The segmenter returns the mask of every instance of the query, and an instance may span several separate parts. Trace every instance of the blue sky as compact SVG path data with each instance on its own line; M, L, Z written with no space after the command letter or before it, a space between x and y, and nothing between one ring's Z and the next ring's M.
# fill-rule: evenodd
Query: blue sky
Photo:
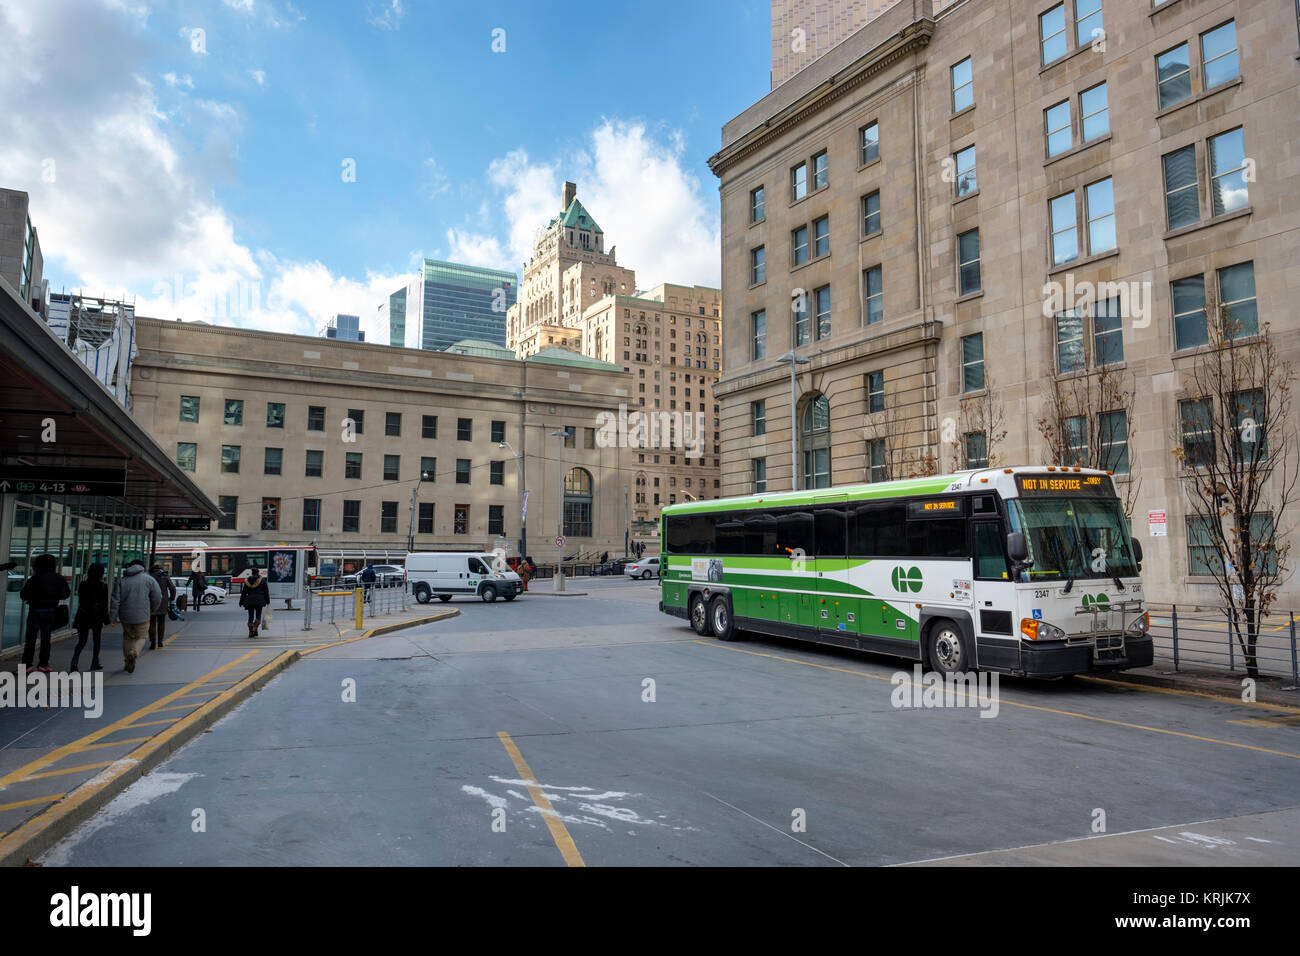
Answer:
M0 11L0 59L25 65L0 77L0 99L28 107L0 120L0 184L29 191L52 287L137 296L142 314L222 320L222 303L243 302L224 320L283 331L311 331L334 311L374 313L380 291L397 285L422 254L519 270L533 233L559 205L559 184L568 177L644 288L662 281L718 283L717 190L705 160L717 149L721 125L768 89L770 7L761 0L592 5L526 2L447 3L430 0L214 0L150 3L134 0L7 0ZM355 181L344 182L344 162L355 161ZM82 51L70 69L69 50Z

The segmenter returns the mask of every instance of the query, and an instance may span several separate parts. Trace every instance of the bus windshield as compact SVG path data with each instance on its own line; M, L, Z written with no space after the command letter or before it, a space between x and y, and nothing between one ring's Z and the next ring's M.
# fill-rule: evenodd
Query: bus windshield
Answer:
M1032 566L1028 572L1031 580L1088 579L1137 576L1138 572L1120 502L1114 498L1073 499L1057 498L1021 499L1010 501L1013 530L1025 532Z

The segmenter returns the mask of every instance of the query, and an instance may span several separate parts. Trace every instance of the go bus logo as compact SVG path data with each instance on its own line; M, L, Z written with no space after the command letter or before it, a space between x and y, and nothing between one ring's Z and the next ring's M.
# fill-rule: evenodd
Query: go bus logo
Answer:
M900 566L894 569L892 573L892 581L894 589L899 592L905 593L909 590L914 593L921 591L923 580L920 568L914 567L907 569Z

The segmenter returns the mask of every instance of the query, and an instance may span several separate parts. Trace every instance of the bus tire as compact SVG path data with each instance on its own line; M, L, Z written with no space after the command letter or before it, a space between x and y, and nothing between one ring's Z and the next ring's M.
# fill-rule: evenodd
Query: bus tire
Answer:
M431 592L427 585L421 583L416 586L414 590L414 595L418 603L423 604L429 603L431 596Z
M699 592L694 592L691 597L689 603L689 619L691 627L700 636L705 637L711 634L712 628L710 612L703 597Z
M442 602L447 602L451 600L452 595L448 594L439 594L438 599Z
M943 675L960 673L969 669L969 653L960 629L957 624L948 619L939 619L930 623L926 633L925 649L931 669Z
M719 595L711 601L708 618L712 632L719 639L725 641L732 641L736 639L736 635L730 602L726 595Z
M495 601L497 596L497 591L495 587L489 584L484 586L481 591L480 594L481 599L486 603L491 603Z

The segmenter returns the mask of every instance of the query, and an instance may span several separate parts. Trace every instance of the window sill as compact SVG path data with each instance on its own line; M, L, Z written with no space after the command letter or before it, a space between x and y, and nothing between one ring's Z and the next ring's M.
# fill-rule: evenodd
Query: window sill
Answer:
M980 193L979 188L957 197L952 200L952 205L956 205L967 200L977 197Z
M747 290L753 290L761 287L767 284L765 279L757 283L753 283L747 287Z
M1125 361L1110 363L1100 367L1095 366L1067 372L1056 371L1054 378L1058 381L1067 381L1073 379L1088 378L1101 372L1112 373L1118 372L1122 375L1128 368Z
M1175 7L1179 0L1166 0L1166 2L1153 6L1148 12L1148 16L1151 17L1171 8Z
M1095 255L1076 259L1049 268L1046 275L1050 276L1078 269L1119 255L1119 248Z
M1169 115L1185 108L1201 102L1210 97L1230 89L1240 86L1243 82L1243 78L1239 75L1233 79L1212 88L1201 92L1158 111L1154 116L1157 121L1162 119Z
M980 289L973 292L970 292L959 296L954 300L954 304L959 304L975 300L984 296L984 289Z
M1206 220L1168 231L1161 237L1166 241L1177 238L1230 221L1250 216L1253 212L1253 204L1249 206Z
M807 201L813 197L829 189L829 184L813 190L809 190L803 197L790 201L788 208L792 208Z
M876 231L861 237L860 240L860 244L883 236L883 229L878 229Z
M830 252L808 260L798 265L794 265L789 270L791 274L805 269L817 263L830 259Z
M1092 51L1091 45L1079 46L1066 54L1059 57L1047 64L1040 67L1038 74L1041 76L1045 73L1071 60L1075 57L1082 53Z
M1046 167L1074 156L1096 146L1111 140L1112 134L1108 132L1104 135L1072 147L1063 152L1045 159L1043 166Z
M749 227L753 228L752 227L764 224L766 221L765 215L762 219L754 220L749 223Z
M950 122L955 120L975 110L978 104L972 103L972 104L960 110L950 114Z
M860 164L857 169L859 173L871 167L879 164L881 160L878 154L876 158L868 162Z

